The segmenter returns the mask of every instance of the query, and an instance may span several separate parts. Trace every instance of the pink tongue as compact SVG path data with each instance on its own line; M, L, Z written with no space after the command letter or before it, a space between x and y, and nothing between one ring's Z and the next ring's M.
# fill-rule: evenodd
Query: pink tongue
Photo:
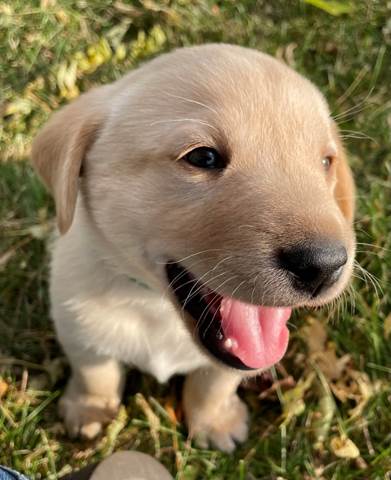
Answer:
M220 310L222 327L225 339L225 346L231 353L237 357L247 366L251 368L267 368L278 362L284 355L288 346L289 334L286 324L291 314L291 308L283 307L271 307L257 306L241 302L228 297L222 299Z

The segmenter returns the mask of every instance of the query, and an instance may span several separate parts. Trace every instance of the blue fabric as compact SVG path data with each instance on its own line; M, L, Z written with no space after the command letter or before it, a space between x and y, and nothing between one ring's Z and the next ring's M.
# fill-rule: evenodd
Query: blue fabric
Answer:
M0 466L0 480L28 480L27 477L8 468L3 466Z

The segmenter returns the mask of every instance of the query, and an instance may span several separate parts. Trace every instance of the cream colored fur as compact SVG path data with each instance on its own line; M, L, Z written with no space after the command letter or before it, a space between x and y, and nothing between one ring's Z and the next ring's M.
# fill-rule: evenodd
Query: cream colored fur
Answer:
M125 365L136 367L163 382L175 374L187 374L184 392L184 406L190 433L228 452L247 437L247 410L235 392L244 374L218 363L200 347L194 336L194 328L174 301L164 271L164 263L175 258L218 292L261 304L320 305L338 296L349 280L354 256L353 211L353 181L324 98L310 82L269 56L248 49L225 45L208 45L178 50L153 60L113 84L92 90L56 114L33 143L33 162L55 197L60 235L54 245L51 276L51 305L58 338L72 365L72 376L59 406L70 434L94 437L113 416L121 401ZM266 261L272 250L282 241L289 245L311 234L331 236L344 242L350 257L339 282L318 300L307 300L292 289ZM214 146L231 160L223 177L187 167L179 158L196 146ZM331 154L336 160L328 177L322 168L321 158Z

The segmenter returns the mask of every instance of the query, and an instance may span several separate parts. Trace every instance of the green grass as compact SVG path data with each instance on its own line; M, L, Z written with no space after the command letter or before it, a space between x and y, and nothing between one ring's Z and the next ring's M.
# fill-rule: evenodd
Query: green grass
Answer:
M391 479L391 336L385 337L391 321L391 92L391 4L385 1L333 2L334 9L320 1L146 0L127 2L55 0L29 1L0 1L0 293L0 462L36 478L57 479L72 469L102 458L115 449L138 449L155 455L180 479L373 479ZM258 48L284 59L320 87L340 121L358 186L357 236L359 262L375 279L354 278L354 297L337 314L320 313L329 341L317 356L305 354L311 347L302 328L294 329L289 353L275 375L283 381L274 393L267 390L271 378L241 392L252 410L251 438L231 456L188 445L178 402L180 379L162 387L149 377L133 372L129 376L124 408L102 438L92 443L69 442L56 413L56 403L70 372L56 341L48 314L47 280L48 268L47 244L54 211L52 202L27 163L31 140L50 112L93 85L111 81L139 63L173 47L210 41L225 41ZM348 437L360 451L357 459L339 457L336 441ZM343 355L349 355L343 374L337 371ZM308 311L294 322L301 328L307 321ZM257 398L262 391L266 399Z

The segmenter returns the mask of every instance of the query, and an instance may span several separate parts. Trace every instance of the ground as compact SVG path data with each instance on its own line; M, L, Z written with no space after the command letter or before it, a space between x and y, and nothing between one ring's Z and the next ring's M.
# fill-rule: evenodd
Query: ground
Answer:
M391 479L391 297L390 278L391 256L391 3L379 0L355 2L316 0L299 1L225 0L145 0L132 1L15 0L0 3L0 235L0 463L19 469L33 478L58 479L70 470L102 458L118 449L139 449L158 457L178 479ZM68 440L56 413L56 405L69 372L66 361L56 341L48 313L47 277L48 265L47 245L54 213L53 203L28 164L31 139L53 110L92 86L110 81L149 58L174 47L212 41L236 43L264 50L288 63L316 83L324 93L339 124L358 186L356 225L358 240L357 266L352 288L342 304L319 312L299 312L292 323L292 343L283 363L254 384L244 386L241 393L251 408L251 432L249 440L232 455L197 448L187 441L179 400L181 378L160 387L152 378L131 371L122 410L103 436L92 444Z

